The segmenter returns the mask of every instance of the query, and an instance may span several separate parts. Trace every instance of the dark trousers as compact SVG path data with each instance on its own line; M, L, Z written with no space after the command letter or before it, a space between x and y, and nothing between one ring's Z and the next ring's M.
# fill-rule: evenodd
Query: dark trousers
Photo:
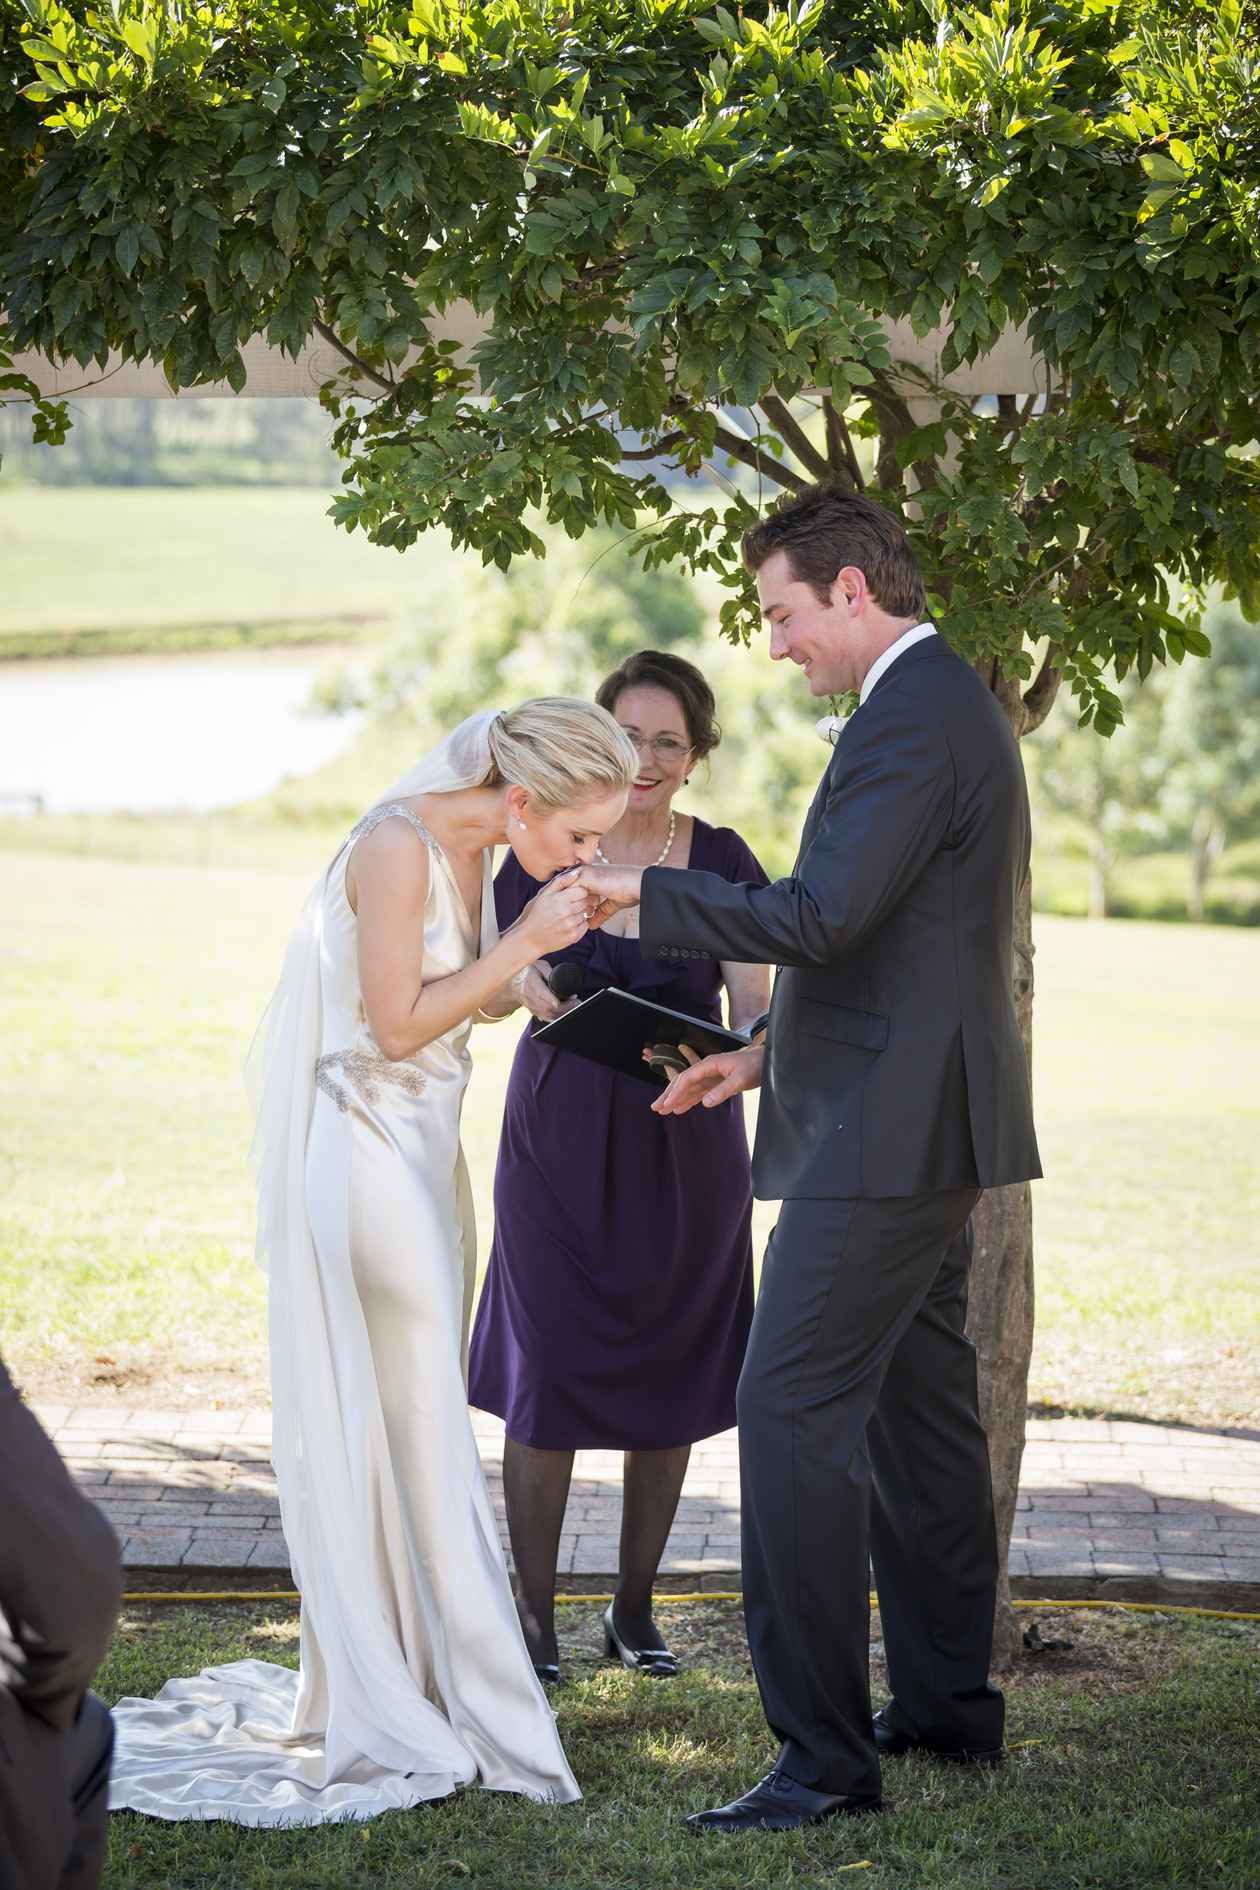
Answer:
M748 1637L765 1714L782 1747L778 1764L801 1783L862 1799L881 1794L869 1688L869 1572L873 1559L896 1726L944 1747L991 1748L1001 1743L1005 1705L988 1678L998 1568L987 1443L978 1415L975 1353L965 1336L970 1213L979 1195L970 1189L904 1198L787 1201L769 1244L738 1399L742 1486L743 1579Z
M101 1880L107 1841L108 1789L113 1742L113 1721L103 1703L92 1693L86 1694L73 1727L60 1733L0 1696L0 1837L0 1890L95 1890Z

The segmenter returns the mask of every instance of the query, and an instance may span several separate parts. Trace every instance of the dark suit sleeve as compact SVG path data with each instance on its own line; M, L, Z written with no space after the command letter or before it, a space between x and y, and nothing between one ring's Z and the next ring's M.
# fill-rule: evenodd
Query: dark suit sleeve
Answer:
M20 1399L4 1367L0 1364L0 1608L8 1628L0 1647L0 1687L58 1732L72 1727L87 1687L110 1641L122 1589L117 1539L101 1512L80 1494L49 1438Z
M654 868L644 873L640 919L640 946L649 957L708 956L732 961L806 967L828 964L877 927L913 884L948 833L954 802L954 770L946 743L932 726L902 718L895 707L878 697L857 713L836 754L823 815L795 875L762 888L699 872Z

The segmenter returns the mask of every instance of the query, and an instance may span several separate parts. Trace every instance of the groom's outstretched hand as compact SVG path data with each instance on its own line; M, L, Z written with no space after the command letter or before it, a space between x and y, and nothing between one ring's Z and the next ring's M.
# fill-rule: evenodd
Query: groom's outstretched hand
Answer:
M668 1087L650 1106L658 1115L681 1115L699 1103L708 1108L714 1107L743 1091L760 1087L764 1058L764 1047L759 1041L746 1049L714 1054L702 1059L687 1045L679 1046L692 1067L675 1076Z
M618 911L637 905L640 901L643 868L638 867L583 865L576 878L576 884L585 889L591 901L586 920L589 928L596 929Z

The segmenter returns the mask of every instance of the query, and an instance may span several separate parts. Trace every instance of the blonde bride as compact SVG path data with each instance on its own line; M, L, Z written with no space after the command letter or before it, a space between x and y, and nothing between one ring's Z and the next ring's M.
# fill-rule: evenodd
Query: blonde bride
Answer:
M169 1682L155 1700L121 1701L110 1803L166 1819L221 1818L258 1826L310 1824L413 1806L471 1784L559 1803L580 1796L519 1626L467 1410L464 1371L475 1266L473 1211L459 1132L473 1018L506 1012L540 956L574 942L586 929L587 898L566 870L592 860L598 838L622 816L637 756L613 718L589 702L550 697L468 719L361 818L313 890L291 941L262 1036L257 1153L260 1258L269 1271L274 1453L287 1546L302 1595L300 1671L249 1659ZM506 841L543 889L508 933L497 935L491 879L493 846Z

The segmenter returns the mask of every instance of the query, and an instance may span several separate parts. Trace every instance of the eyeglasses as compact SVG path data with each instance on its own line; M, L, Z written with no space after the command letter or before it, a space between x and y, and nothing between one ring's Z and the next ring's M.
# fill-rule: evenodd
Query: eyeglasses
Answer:
M622 725L624 732L638 751L650 750L660 762L667 764L680 764L692 751L691 746L680 741L676 737L666 734L651 738L645 737L636 730Z

